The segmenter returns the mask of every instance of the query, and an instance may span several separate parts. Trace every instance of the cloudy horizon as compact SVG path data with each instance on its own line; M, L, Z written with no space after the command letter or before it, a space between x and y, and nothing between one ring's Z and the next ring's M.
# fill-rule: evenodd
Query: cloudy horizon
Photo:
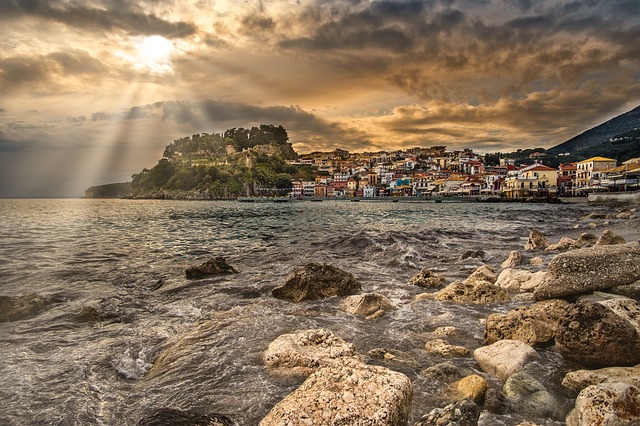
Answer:
M530 0L268 0L239 2L206 0L182 2L170 0L11 0L0 2L0 197L81 196L88 186L129 180L131 175L158 162L166 145L179 137L263 124L284 125L297 152L340 148L357 151L445 145L451 150L468 147L483 153L538 147L548 148L640 105L640 2L633 0L534 1Z

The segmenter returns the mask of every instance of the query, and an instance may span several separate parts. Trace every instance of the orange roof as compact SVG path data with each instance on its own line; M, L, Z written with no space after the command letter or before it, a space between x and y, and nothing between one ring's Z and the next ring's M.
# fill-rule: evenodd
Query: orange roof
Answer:
M579 163L594 162L616 162L616 160L614 159L596 156L591 158L580 161L579 162Z

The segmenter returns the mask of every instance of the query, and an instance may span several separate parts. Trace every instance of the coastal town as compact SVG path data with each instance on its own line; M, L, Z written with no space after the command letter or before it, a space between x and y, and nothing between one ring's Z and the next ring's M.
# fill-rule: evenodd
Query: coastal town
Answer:
M415 148L399 151L367 153L353 153L340 149L329 152L317 152L301 155L289 164L312 166L317 172L315 180L293 181L288 197L296 199L317 199L337 197L352 197L371 198L376 197L489 196L519 199L523 198L585 196L593 192L617 192L638 190L640 181L640 158L634 158L619 164L615 159L598 156L575 162L561 163L557 169L545 165L545 152L535 152L530 155L528 164L521 164L510 158L499 158L499 165L488 165L484 157L469 149L448 152L445 146L435 146L428 148Z

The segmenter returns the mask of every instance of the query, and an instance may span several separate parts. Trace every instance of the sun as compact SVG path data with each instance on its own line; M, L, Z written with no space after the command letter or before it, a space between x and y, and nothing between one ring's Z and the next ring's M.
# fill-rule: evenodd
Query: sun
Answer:
M174 46L171 41L159 35L152 35L144 38L137 43L136 48L137 50L136 61L139 67L143 68L156 73L168 73L173 71L170 60L174 50Z

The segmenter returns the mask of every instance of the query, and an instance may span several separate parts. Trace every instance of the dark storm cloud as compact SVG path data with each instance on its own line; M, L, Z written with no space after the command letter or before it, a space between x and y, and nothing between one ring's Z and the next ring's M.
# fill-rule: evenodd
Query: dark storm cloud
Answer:
M18 17L34 17L59 22L68 26L85 29L102 30L111 30L118 29L134 35L161 35L171 38L185 37L196 33L196 28L192 23L179 21L173 22L165 20L154 15L131 9L127 3L118 2L111 7L103 8L88 7L82 3L68 3L59 1L33 0L2 0L0 4L0 17L7 19Z

